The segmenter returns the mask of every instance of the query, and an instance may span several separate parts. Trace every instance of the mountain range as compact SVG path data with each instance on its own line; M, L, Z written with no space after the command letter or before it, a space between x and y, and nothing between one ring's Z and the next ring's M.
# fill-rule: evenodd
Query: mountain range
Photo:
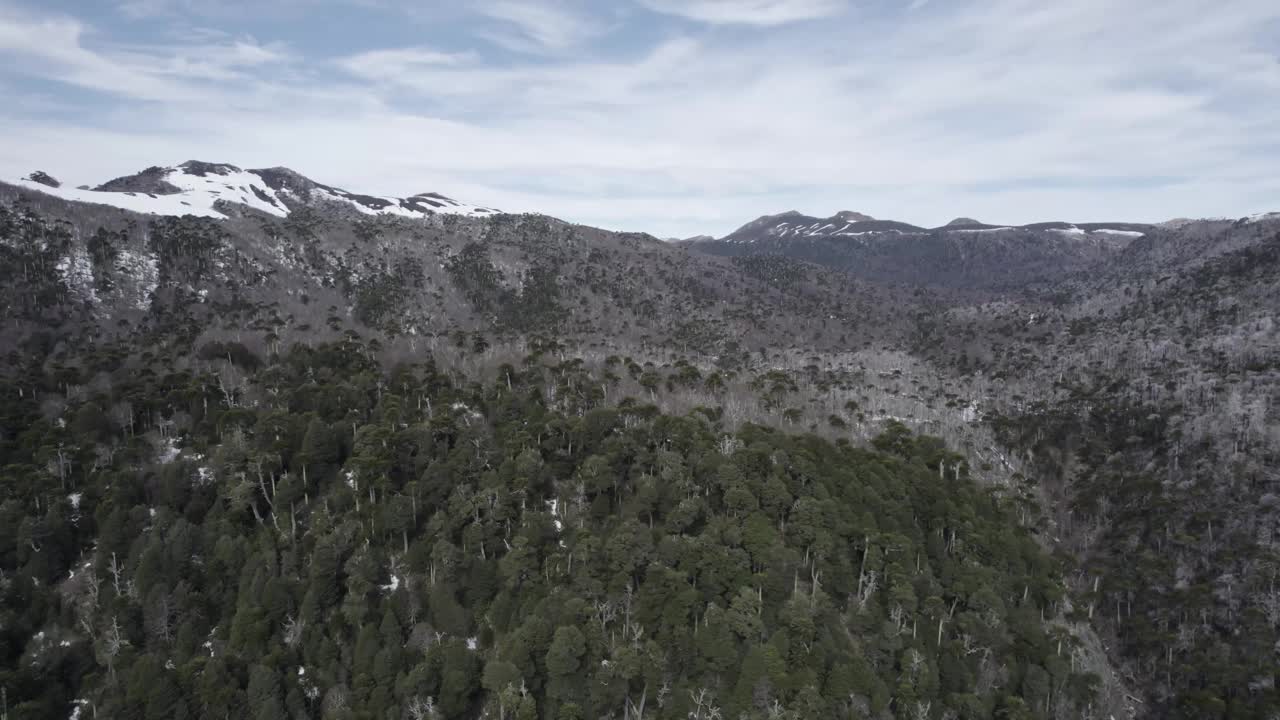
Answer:
M0 593L0 682L33 718L99 704L109 713L167 717L176 696L239 712L221 691L296 714L346 718L365 705L385 716L450 717L554 715L708 717L703 701L714 696L749 718L850 717L1267 717L1280 711L1280 499L1280 213L1238 219L990 225L966 217L932 229L857 213L764 215L724 237L668 241L465 204L434 193L377 198L318 183L292 171L190 161L73 190L43 172L0 184L0 382L7 400L0 438Z
M221 205L240 205L283 218L302 204L335 204L369 215L385 214L419 218L434 214L454 214L474 217L496 214L496 210L463 204L437 193L421 193L403 198L377 197L355 193L315 182L287 168L244 170L229 164L203 162L192 160L173 167L154 166L131 175L113 179L94 187L67 188L47 173L37 171L15 183L67 200L107 205L146 214L179 216L186 215L225 218L217 208Z

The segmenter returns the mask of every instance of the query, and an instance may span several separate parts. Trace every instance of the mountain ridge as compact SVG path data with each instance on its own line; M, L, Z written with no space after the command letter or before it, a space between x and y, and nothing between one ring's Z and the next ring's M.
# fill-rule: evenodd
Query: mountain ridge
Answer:
M499 214L496 209L466 204L436 192L423 192L403 197L378 196L358 193L318 182L286 167L244 169L232 164L190 160L172 167L152 166L133 174L114 178L91 188L67 188L40 170L16 181L12 184L75 202L96 203L147 214L167 216L192 215L225 219L231 211L229 206L243 206L278 217L287 217L298 207L316 204L342 208L366 215L389 214L421 219L436 214L481 217Z

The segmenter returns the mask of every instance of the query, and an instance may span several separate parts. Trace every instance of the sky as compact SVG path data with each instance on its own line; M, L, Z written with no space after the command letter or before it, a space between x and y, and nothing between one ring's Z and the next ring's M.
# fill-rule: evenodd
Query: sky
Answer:
M1178 217L1237 217L1280 208L1280 1L1251 0L0 0L0 178L15 179L40 168L73 185L94 184L147 167L196 159L254 168L286 165L320 182L364 193L401 196L430 191L509 212L539 212L581 223L666 237L724 234L758 216L792 210L822 217L846 210L933 227L959 216L1006 224L1054 220L1155 222Z

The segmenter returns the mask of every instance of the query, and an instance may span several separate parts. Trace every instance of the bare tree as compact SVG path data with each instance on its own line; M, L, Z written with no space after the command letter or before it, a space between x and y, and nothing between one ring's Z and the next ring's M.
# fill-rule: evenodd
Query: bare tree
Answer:
M439 713L435 706L434 698L429 697L413 696L406 707L406 711L411 720L434 720L439 717Z

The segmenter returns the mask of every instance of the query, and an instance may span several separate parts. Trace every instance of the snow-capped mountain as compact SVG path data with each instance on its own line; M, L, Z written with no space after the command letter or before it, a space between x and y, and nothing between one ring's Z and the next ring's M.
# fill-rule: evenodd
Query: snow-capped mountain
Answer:
M1082 223L1052 222L1018 226L986 224L964 216L936 229L845 211L824 219L793 211L760 217L719 240L697 240L684 243L690 248L711 254L727 256L779 256L842 270L868 280L917 285L934 285L958 288L998 287L1052 277L1099 263L1156 228L1149 225L1125 223Z
M462 203L437 193L423 193L404 198L365 195L315 182L287 168L254 169L246 170L227 164L189 161L175 167L152 167L130 176L116 178L91 189L86 186L70 189L44 172L36 172L12 184L71 201L100 204L146 214L175 216L190 215L225 219L230 206L238 205L279 217L285 217L302 205L328 205L370 215L388 214L412 218L422 218L438 214L483 217L498 214L496 210Z
M765 216L748 223L718 241L738 245L748 245L777 240L794 240L875 238L885 236L923 236L956 233L1049 232L1082 237L1091 235L1136 238L1146 233L1151 226L1127 223L1077 224L1057 222L1018 226L990 225L967 218L957 218L943 227L930 229L902 222L877 219L861 213L844 211L828 218L817 218L793 211Z

